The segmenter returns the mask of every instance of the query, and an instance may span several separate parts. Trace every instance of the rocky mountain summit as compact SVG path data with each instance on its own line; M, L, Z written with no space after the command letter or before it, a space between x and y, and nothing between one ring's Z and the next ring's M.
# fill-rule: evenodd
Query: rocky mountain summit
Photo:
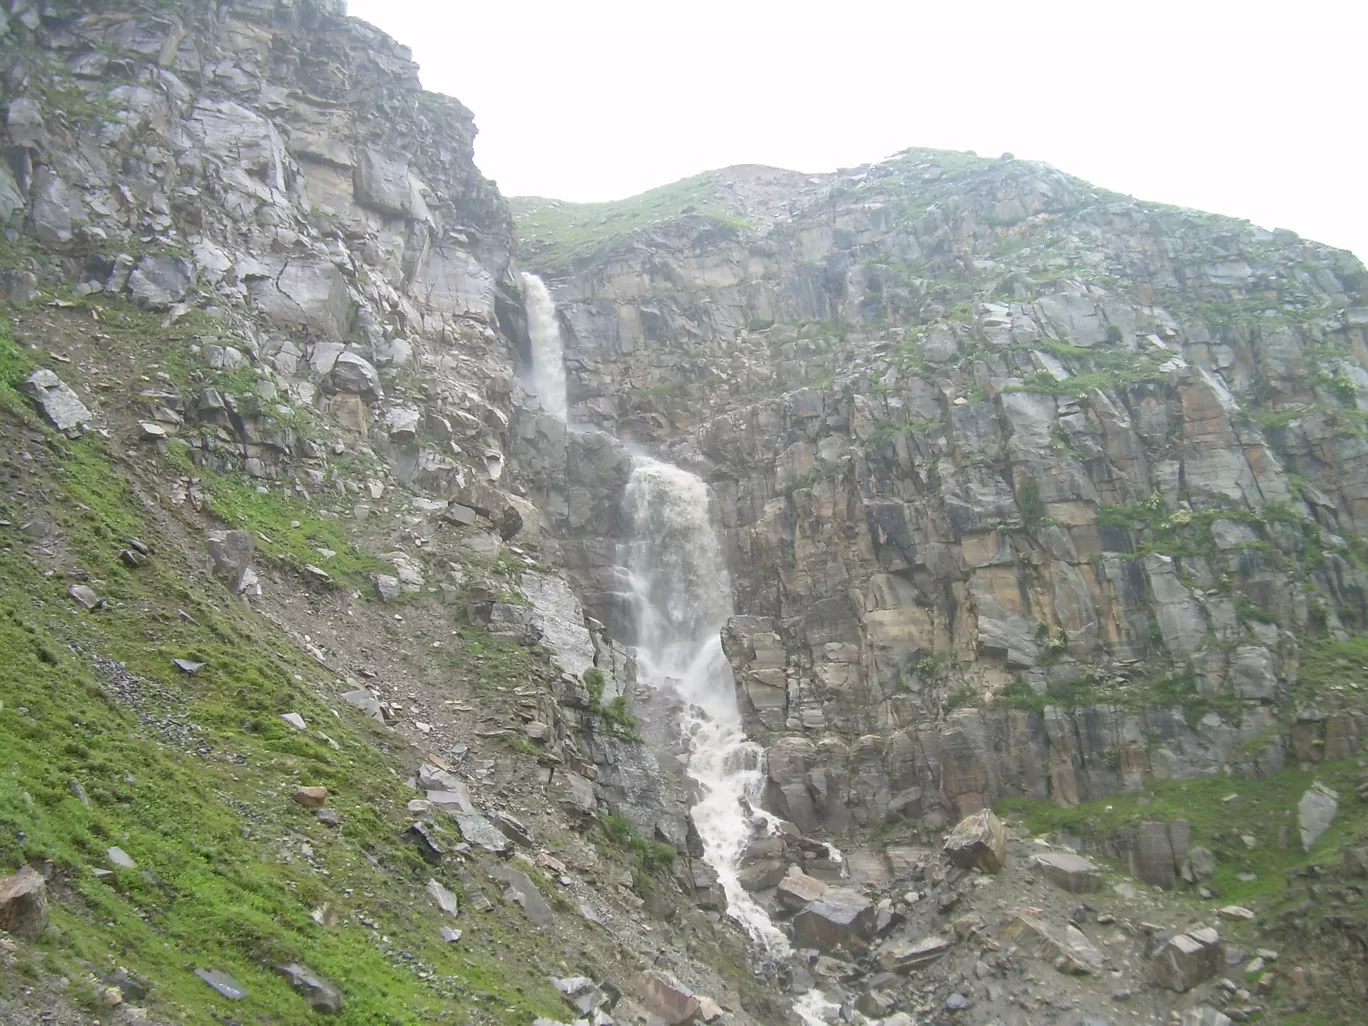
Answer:
M1360 1022L1365 1005L1368 679L1367 273L1352 255L1234 220L1119 197L1036 162L913 149L875 165L815 175L745 164L604 205L503 197L474 165L474 116L455 100L422 91L409 51L329 0L6 0L0 7L0 435L0 1022L342 1022L961 1024L989 1026ZM681 677L708 663L711 706L657 666L665 644L653 601L692 648L668 664ZM565 363L566 399L536 394L549 352ZM729 663L744 739L721 728ZM755 776L719 814L718 787Z

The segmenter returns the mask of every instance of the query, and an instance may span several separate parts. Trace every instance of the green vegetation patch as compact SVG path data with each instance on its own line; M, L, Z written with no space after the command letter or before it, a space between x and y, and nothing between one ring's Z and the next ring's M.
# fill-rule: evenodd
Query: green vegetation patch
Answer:
M461 892L449 868L429 866L403 838L406 756L385 754L393 740L383 728L343 705L340 718L318 692L318 666L213 582L200 586L169 544L137 571L118 561L121 537L157 538L146 504L98 437L71 444L52 436L30 448L51 500L36 510L31 500L0 499L0 512L17 521L11 502L27 501L26 515L49 517L65 543L58 572L46 574L27 557L28 537L0 526L0 871L52 862L52 927L33 949L21 948L18 972L0 983L0 998L40 970L72 979L71 995L97 1015L95 974L123 966L151 980L151 1012L182 1022L302 1022L313 1014L273 968L297 960L341 985L347 1002L340 1024L525 1023L538 1016L562 1016L562 1003L546 980L556 951L509 906L463 915L461 944L447 945L437 935L440 914L422 894L430 876ZM330 827L290 799L299 785L324 785L343 825ZM196 967L228 972L248 989L248 998L230 1004L193 975ZM87 613L66 597L75 576L108 601L107 607ZM115 845L138 863L102 878ZM193 678L173 667L174 657L206 664ZM299 732L280 717L289 711L302 715L310 728ZM455 826L438 826L454 845Z
M1325 763L1313 770L1288 769L1264 780L1222 776L1183 781L1149 780L1141 792L1117 795L1067 808L1050 802L1007 798L1000 804L1002 814L1019 814L1033 833L1065 832L1099 841L1145 821L1186 819L1192 828L1191 845L1209 848L1217 856L1217 872L1206 884L1222 903L1243 903L1280 896L1286 889L1286 871L1312 863L1338 863L1343 847L1362 844L1368 829L1368 811L1353 795L1361 771L1354 759ZM1301 849L1295 810L1302 796L1316 780L1340 792L1340 809L1333 825L1308 853ZM1285 826L1288 833L1288 847L1284 850L1278 841ZM1240 880L1240 874L1254 874L1254 880ZM1247 835L1257 842L1251 847L1244 839Z
M200 477L206 508L232 527L252 532L263 555L278 564L300 568L311 564L324 570L335 579L355 583L371 573L391 570L391 566L356 547L340 519L320 516L316 508L307 502L286 496L243 475L224 475L192 465L188 458L188 447L178 441L171 446L167 458L183 472ZM325 556L321 549L333 552L332 556Z
M621 200L597 203L574 203L538 197L512 197L509 201L517 226L522 262L528 267L563 268L610 242L664 222L694 216L735 231L749 228L730 202L717 172L707 172Z

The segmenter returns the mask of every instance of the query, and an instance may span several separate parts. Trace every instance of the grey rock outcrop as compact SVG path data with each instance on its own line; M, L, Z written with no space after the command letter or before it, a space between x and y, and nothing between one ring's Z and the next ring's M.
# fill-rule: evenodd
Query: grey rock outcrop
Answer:
M21 389L34 400L43 416L54 428L72 438L79 437L93 420L92 415L73 390L54 373L46 369L39 369L32 372L21 384Z
M1303 849L1309 851L1330 827L1336 817L1339 807L1337 792L1318 782L1305 792L1298 804L1298 826Z
M1202 928L1174 935L1161 945L1150 959L1154 980L1158 985L1180 993L1190 990L1199 983L1214 976L1224 968L1224 947L1217 932L1210 928Z
M829 953L839 951L854 954L866 950L874 936L876 925L876 912L873 904L857 892L843 888L831 888L796 914L793 919L795 937L800 945Z

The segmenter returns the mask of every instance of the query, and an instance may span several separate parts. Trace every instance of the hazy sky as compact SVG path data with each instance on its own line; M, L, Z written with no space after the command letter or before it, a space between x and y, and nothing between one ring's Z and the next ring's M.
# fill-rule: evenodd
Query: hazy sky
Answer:
M1368 254L1365 160L1368 150L1363 50L1368 14L1365 1L1087 0L846 0L840 3L758 0L583 0L500 2L489 0L350 0L349 12L380 27L412 48L427 88L454 95L474 111L478 127L477 162L507 195L533 194L582 201L620 198L694 173L735 163L758 163L822 172L880 159L910 145L1037 158L1109 188L1139 197L1230 214Z

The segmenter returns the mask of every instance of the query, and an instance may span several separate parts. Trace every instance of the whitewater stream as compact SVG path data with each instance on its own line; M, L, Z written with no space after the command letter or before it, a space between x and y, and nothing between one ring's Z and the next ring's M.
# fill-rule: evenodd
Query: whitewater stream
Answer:
M563 343L554 301L548 289L538 276L528 273L522 273L525 292L525 306L532 352L530 388L537 396L543 409L563 422L567 421L567 395Z
M700 478L678 467L639 456L623 498L632 533L621 549L637 613L638 676L658 691L673 692L686 702L680 726L691 748L686 769L701 793L692 811L708 865L715 871L727 898L728 913L741 924L767 960L785 960L793 953L787 938L738 881L740 862L757 823L774 830L775 818L761 810L765 781L764 749L744 735L731 669L721 646L720 633L732 611L730 580L711 514L709 488ZM836 1008L814 989L798 998L794 1010L810 1026L820 1026Z
M639 678L659 692L676 694L685 704L680 727L689 745L687 771L701 793L692 811L707 863L716 873L727 900L727 911L745 930L766 961L780 962L794 954L787 938L738 880L739 866L755 827L777 829L777 819L761 809L765 780L764 750L744 735L730 664L722 651L720 633L733 611L730 580L712 515L710 490L702 479L678 467L638 455L623 499L631 536L619 544L619 561L624 569L634 608ZM524 273L529 331L532 342L532 386L544 410L565 420L567 411L563 343L552 296L538 277ZM839 1009L814 988L796 999L793 1009L808 1026L824 1026Z

